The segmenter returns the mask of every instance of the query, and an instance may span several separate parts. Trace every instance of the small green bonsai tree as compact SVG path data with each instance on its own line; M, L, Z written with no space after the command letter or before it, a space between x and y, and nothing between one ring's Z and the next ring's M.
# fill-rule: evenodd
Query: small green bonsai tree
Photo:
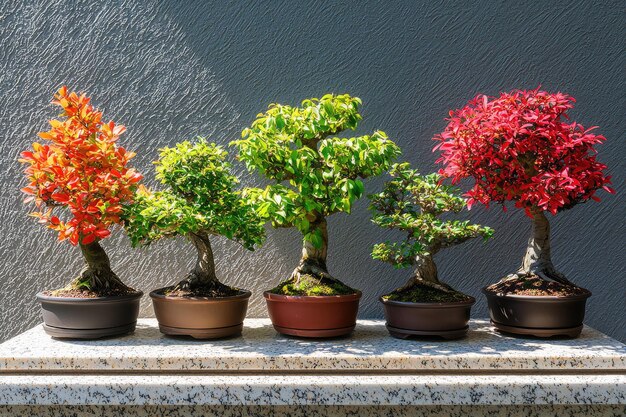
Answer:
M125 227L133 245L147 245L162 238L181 236L189 237L197 252L197 260L193 269L181 282L165 291L167 295L187 295L217 297L235 295L241 291L223 284L217 279L213 252L210 241L210 235L222 235L239 243L247 249L252 250L264 240L264 220L257 215L253 205L236 188L239 180L230 173L230 165L226 160L227 153L219 146L200 138L196 143L182 142L171 148L160 149L160 159L156 162L157 178L169 188L162 191L150 192L145 187L138 191L134 203L128 206L124 214Z
M407 163L393 164L390 173L393 179L386 183L382 192L370 196L374 223L383 228L396 229L407 234L405 239L396 243L385 242L373 246L372 258L390 263L397 268L414 267L414 274L406 284L383 297L392 300L414 302L440 302L465 300L467 296L457 291L439 280L436 265L433 258L440 250L480 236L488 240L493 234L493 229L464 221L439 219L447 212L459 213L465 206L466 202L454 187L441 184L441 177L437 174L421 175Z
M302 102L302 107L272 104L266 112L258 115L251 127L243 130L242 139L233 142L239 149L238 158L246 163L249 170L253 169L274 183L263 189L252 190L250 196L257 201L260 215L270 219L274 227L296 227L303 235L302 259L289 278L271 291L275 293L291 295L324 295L351 294L357 291L336 280L329 272L326 265L328 245L327 217L338 212L350 212L355 201L362 196L364 189L361 179L381 174L386 171L400 153L400 149L381 130L369 135L348 138L333 136L345 130L354 130L362 117L359 112L361 99L347 95L334 95L328 94L319 99L307 99Z

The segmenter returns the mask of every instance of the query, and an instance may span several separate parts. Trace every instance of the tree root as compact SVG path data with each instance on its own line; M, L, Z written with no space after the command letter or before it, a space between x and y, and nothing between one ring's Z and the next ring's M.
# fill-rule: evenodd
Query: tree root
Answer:
M326 281L334 282L338 280L328 273L328 271L321 267L314 265L315 264L304 263L295 268L291 275L291 279L294 279L296 283L299 283L301 276L305 275L309 275L317 278L321 282Z
M132 292L135 290L122 282L119 278L112 270L108 269L108 270L86 268L80 273L82 274L72 282L69 287L80 289L86 288L91 291L103 294L117 292Z
M579 287L570 281L561 273L557 271L552 268L544 268L546 269L526 271L524 270L519 270L502 278L499 282L501 283L520 279L529 278L533 276L537 276L542 279L546 281L552 281L557 282L561 284L575 287Z
M438 290L445 293L453 293L458 291L455 290L447 284L439 282L434 282L414 277L409 280L406 284L401 287L397 288L394 292L401 292L409 289L416 285L423 286Z
M201 276L194 271L191 271L186 277L173 287L172 291L187 291L192 292L196 289L202 287L208 289L213 288L217 288L221 286L217 279L211 279L204 276Z

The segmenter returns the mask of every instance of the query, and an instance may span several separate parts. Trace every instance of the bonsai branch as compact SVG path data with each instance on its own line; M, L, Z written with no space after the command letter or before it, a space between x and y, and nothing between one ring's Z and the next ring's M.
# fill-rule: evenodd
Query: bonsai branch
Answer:
M176 285L175 290L191 290L200 287L213 286L219 284L216 275L214 257L207 231L198 231L196 232L189 232L188 236L197 251L197 258L195 266L189 273L186 278L181 281Z
M79 245L85 261L85 265L81 273L69 286L73 288L81 288L85 287L97 293L104 293L112 291L132 291L132 289L123 283L115 273L111 270L110 261L105 251L100 245L98 241L95 241L86 245L81 243Z
M506 281L516 279L529 277L534 275L546 280L551 280L565 285L576 286L564 276L564 275L556 270L551 259L550 232L550 224L544 212L537 208L532 210L533 217L532 224L532 234L528 241L527 249L521 266L518 271L503 278L501 281Z

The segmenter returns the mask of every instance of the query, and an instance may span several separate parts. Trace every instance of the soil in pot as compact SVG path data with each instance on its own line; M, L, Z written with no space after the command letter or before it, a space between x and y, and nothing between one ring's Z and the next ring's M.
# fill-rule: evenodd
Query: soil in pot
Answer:
M153 303L154 310L162 333L172 336L190 336L197 339L213 339L237 336L241 334L251 292L216 282L210 285L198 285L191 289L179 286L168 287L156 290L150 293Z
M87 289L65 288L54 290L47 290L43 292L44 295L52 297L75 298L96 298L114 296L123 296L136 294L140 292L130 287L123 288L110 288L99 292L93 291Z
M393 337L404 339L415 337L441 337L447 339L455 339L464 337L467 333L471 307L475 302L474 298L450 288L446 292L426 285L415 284L408 287L402 288L381 297L387 322L387 328Z
M557 336L574 338L579 336L582 329L585 311L586 301L592 294L584 288L552 281L548 281L536 276L529 276L501 281L486 288L482 291L487 297L491 320L497 330L507 333L519 335L541 337L553 337Z
M530 276L507 280L499 282L487 287L486 290L492 293L500 295L513 295L536 296L552 296L563 297L575 295L580 295L588 293L588 290L576 286L563 284L558 282L545 280L537 276Z

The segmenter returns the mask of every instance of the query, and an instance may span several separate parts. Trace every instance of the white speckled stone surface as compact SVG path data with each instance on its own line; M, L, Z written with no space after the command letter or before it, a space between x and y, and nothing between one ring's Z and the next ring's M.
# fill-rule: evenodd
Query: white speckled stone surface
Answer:
M608 379L602 375L216 375L68 375L0 376L0 404L62 405L191 405L195 404L216 405L336 405L345 406L368 405L501 405L526 404L546 405L557 404L626 404L626 375L615 375Z
M382 320L360 320L353 335L347 338L317 341L292 338L277 334L271 326L269 319L246 319L243 337L216 341L201 341L185 338L172 338L161 335L155 319L140 319L135 334L121 338L96 341L65 341L52 339L38 326L0 345L0 371L66 371L70 370L93 371L199 371L240 372L263 371L321 372L341 370L345 372L434 371L576 370L583 371L620 370L626 372L626 346L588 327L584 329L580 338L572 340L547 340L511 337L495 332L486 320L473 320L468 337L458 341L428 340L400 340L389 337Z
M417 416L444 415L452 416L499 415L518 416L543 415L575 416L592 415L623 416L626 412L626 346L588 327L584 329L581 338L573 340L549 340L509 337L493 331L485 320L473 320L468 338L456 341L428 340L400 340L389 337L382 321L360 320L352 337L316 341L286 337L275 333L268 319L248 319L242 337L218 341L201 341L185 338L171 338L160 335L155 319L141 319L135 334L123 338L94 341L53 340L38 326L0 345L0 415L62 416L67 415L164 415L176 417L193 415L300 416Z
M0 407L0 417L28 416L39 417L92 417L96 416L153 417L243 417L393 417L486 417L592 417L624 417L624 407L619 405L544 406L528 405L511 407L493 406L218 406L212 405L190 406L98 406L78 405L80 406L12 406Z

